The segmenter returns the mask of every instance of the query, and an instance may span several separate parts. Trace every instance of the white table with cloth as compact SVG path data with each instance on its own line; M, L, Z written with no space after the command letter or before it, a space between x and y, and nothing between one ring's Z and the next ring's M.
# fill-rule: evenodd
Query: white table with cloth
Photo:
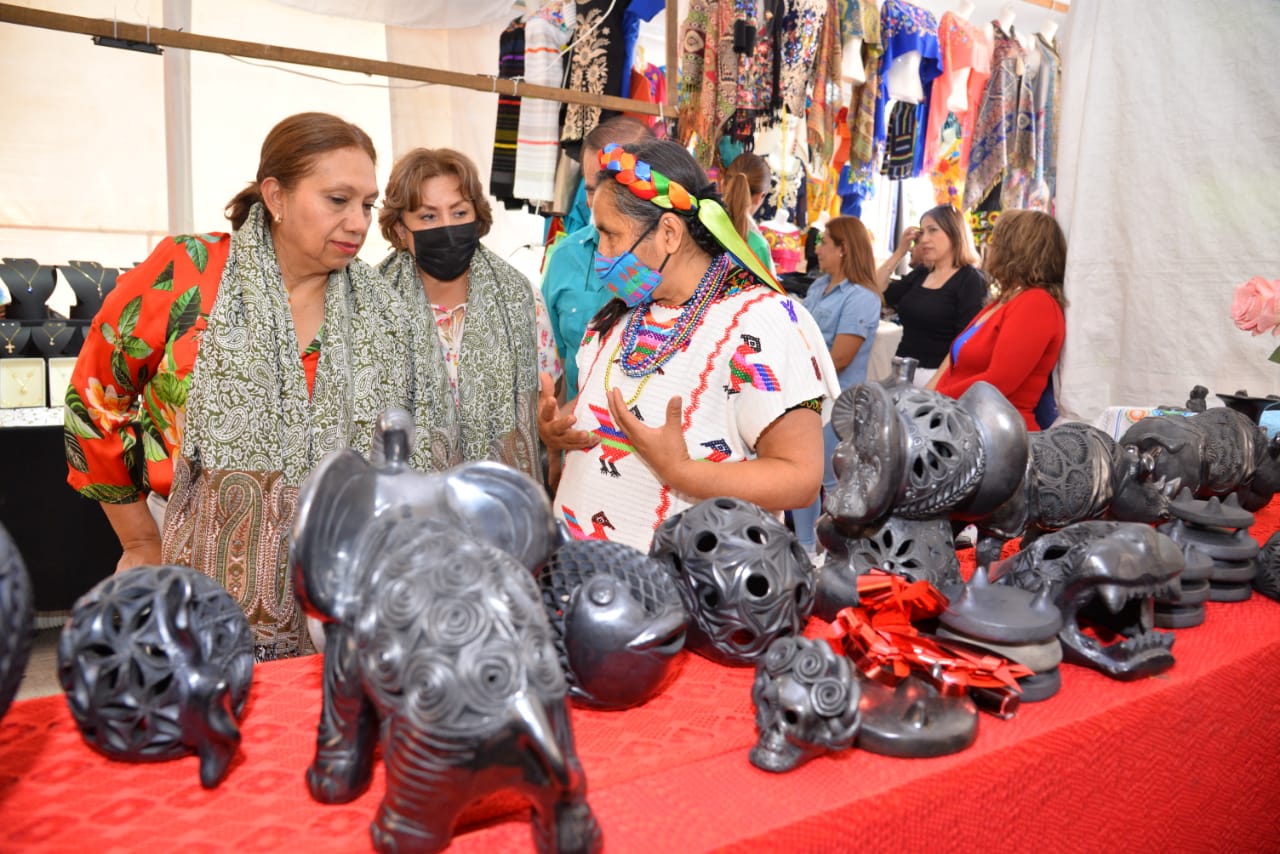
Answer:
M886 379L892 375L892 361L902 337L903 328L900 324L882 319L878 326L876 335L873 341L867 374L867 381L878 381Z

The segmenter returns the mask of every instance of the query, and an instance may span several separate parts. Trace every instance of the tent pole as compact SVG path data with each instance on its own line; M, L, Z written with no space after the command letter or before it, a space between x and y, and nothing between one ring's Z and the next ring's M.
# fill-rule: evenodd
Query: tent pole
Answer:
M9 23L95 36L113 37L138 43L189 50L205 51L254 59L320 67L392 78L425 82L525 98L538 98L564 103L580 104L620 112L658 116L666 109L663 105L619 97L523 83L488 75L469 74L398 63L199 35L192 33L58 13L0 2L0 23Z
M194 212L192 164L191 99L191 59L189 51L175 50L164 54L164 86L169 234L188 234L194 232ZM166 28L188 32L191 27L191 0L163 0L163 21Z

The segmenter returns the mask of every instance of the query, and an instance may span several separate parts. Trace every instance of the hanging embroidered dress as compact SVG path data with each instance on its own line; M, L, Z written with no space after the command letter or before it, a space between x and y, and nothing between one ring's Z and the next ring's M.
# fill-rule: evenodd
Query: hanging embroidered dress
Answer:
M942 62L942 71L933 84L925 140L923 170L933 171L943 146L942 135L949 114L956 114L961 144L959 155L959 169L967 171L969 146L963 141L971 139L979 107L990 75L993 45L980 28L951 12L945 12L939 23L938 36ZM961 83L962 71L968 72L964 85L965 110L952 109L951 101Z
M886 108L889 100L888 71L894 60L914 51L920 52L919 77L924 97L916 107L916 127L919 134L930 109L930 92L934 80L941 71L941 56L938 42L936 18L926 10L901 0L887 0L881 10L881 39L884 47L878 75L878 96L875 108L875 142L878 148L885 143L887 133ZM923 156L922 151L917 144L912 174L919 174Z
M612 0L579 0L576 4L577 26L573 35L573 45L568 62L567 88L592 94L617 96L621 94L624 80L629 80L630 67L627 63L627 52L624 19L629 4ZM561 142L571 144L571 151L606 117L602 108L580 104L569 104L565 106L564 122L560 137Z

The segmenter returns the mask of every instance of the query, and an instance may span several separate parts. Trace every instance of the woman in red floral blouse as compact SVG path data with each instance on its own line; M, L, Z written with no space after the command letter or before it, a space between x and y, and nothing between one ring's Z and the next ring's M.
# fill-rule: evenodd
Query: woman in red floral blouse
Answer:
M195 567L221 583L246 611L259 660L312 651L287 569L287 538L301 481L325 454L347 446L368 454L374 420L386 407L404 407L419 416L415 467L436 469L456 460L456 436L444 373L420 369L413 355L431 331L375 271L355 257L367 236L377 192L373 144L363 130L333 115L306 112L281 121L264 140L257 179L227 206L234 233L169 237L137 268L122 277L93 322L66 396L66 448L71 486L102 505L124 549L116 569L165 562ZM169 496L162 531L140 497Z

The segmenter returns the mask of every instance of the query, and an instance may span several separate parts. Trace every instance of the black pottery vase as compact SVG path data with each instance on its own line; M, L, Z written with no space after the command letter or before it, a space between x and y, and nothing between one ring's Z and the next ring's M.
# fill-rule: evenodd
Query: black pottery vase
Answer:
M220 584L190 568L174 566L150 566L131 569L106 578L77 601L58 645L58 676L73 716L86 742L111 758L132 761L159 761L197 753L200 758L200 780L205 788L215 788L224 777L241 741L237 720L247 700L253 669L253 643L245 614Z

